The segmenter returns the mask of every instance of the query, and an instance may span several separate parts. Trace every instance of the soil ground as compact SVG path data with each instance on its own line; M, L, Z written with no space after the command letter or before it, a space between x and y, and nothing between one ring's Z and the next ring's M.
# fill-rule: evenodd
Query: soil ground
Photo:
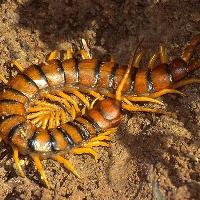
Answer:
M61 200L66 199L76 200L103 199L127 199L148 200L152 199L161 200L169 199L184 200L200 199L200 95L200 85L194 84L180 89L188 96L168 95L162 98L165 105L163 109L176 113L176 117L145 113L125 113L117 134L111 144L111 148L98 148L100 158L97 163L89 156L70 156L70 160L83 177L79 180L57 163L51 160L43 161L47 176L52 186L51 190L45 189L31 161L26 157L21 157L24 162L24 168L27 178L22 178L17 175L13 167L13 161L10 149L1 143L0 180L1 184L0 191L0 200L23 199ZM117 63L127 63L132 49L144 37L143 46L147 50L143 64L147 63L148 59L158 48L159 43L162 42L166 44L171 59L180 55L184 46L191 37L200 32L200 0L187 1L177 0L98 0L56 0L31 0L0 0L0 71L8 77L17 72L10 66L10 60L19 59L27 66L31 63L39 63L45 60L45 55L54 49L65 49L71 44L75 47L80 47L80 38L86 39L94 57L100 58L113 53L116 55ZM196 77L200 76L200 70L189 75ZM196 57L200 57L200 48L198 48ZM158 107L156 104L150 107Z

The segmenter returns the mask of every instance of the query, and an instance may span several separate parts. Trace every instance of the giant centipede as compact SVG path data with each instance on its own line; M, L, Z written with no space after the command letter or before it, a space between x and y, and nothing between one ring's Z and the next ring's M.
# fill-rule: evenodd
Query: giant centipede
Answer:
M18 153L27 154L32 157L46 185L49 187L40 159L45 158L52 158L63 164L68 169L72 171L75 175L79 176L69 161L60 155L60 152L69 151L76 154L89 153L96 157L96 152L91 148L94 146L107 146L106 140L110 140L110 133L114 132L119 124L121 117L121 110L153 112L166 114L168 112L133 105L133 101L146 101L160 103L156 98L168 93L182 93L175 89L182 86L193 83L200 83L198 78L183 79L188 73L200 67L200 61L191 59L194 50L200 42L200 34L193 37L187 45L181 57L173 60L168 64L168 59L166 48L160 44L159 52L153 55L150 59L146 67L139 67L144 52L135 53L129 64L121 66L112 61L108 62L92 59L86 50L82 50L78 52L82 56L82 60L74 58L70 49L65 53L63 62L56 58L57 51L53 51L46 62L39 65L32 65L25 69L17 62L13 62L20 71L16 76L7 81L1 74L1 80L6 84L0 95L0 131L2 140L13 148L15 163L20 174L24 176L19 160ZM92 103L88 100L87 95L94 96ZM160 56L160 64L156 65L155 64ZM80 101L83 107L79 107ZM87 108L85 113L84 105Z

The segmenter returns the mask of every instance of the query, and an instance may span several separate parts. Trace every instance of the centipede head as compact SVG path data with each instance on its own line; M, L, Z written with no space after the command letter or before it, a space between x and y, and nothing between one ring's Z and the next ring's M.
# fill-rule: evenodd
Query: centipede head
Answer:
M112 128L119 125L122 116L121 109L121 102L114 99L109 98L107 99L101 100L96 102L93 108L93 109L88 111L88 115L95 119L97 121L98 121L99 126L103 129L107 129Z

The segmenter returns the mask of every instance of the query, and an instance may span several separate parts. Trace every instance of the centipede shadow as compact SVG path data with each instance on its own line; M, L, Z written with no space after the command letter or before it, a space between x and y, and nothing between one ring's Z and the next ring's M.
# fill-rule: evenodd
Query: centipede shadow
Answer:
M186 168L185 174L180 173L180 167L177 167L177 163L179 165L180 159L185 160L184 166L187 165L194 169L195 163L190 159L188 159L188 155L180 148L183 146L190 146L193 142L198 150L199 146L195 141L199 141L198 136L196 130L199 129L197 117L195 118L196 113L192 113L185 106L180 104L178 99L175 103L174 99L168 96L164 98L166 104L169 104L168 109L169 111L174 112L176 107L177 119L177 123L182 122L183 124L183 129L185 129L191 133L191 138L186 138L182 132L179 136L171 132L172 128L169 126L172 126L174 122L172 124L168 122L161 122L165 124L164 127L159 128L159 125L157 124L158 118L163 116L158 116L150 114L145 114L145 116L150 122L150 124L143 127L143 123L141 121L141 128L139 133L134 134L134 125L130 131L130 127L127 127L127 121L122 123L119 129L119 136L117 137L119 141L128 151L135 163L142 163L146 166L153 166L154 170L158 166L166 170L168 175L168 177L173 185L178 188L184 185L188 185L190 188L192 181L185 182L185 178L186 174L190 174L193 181L197 181L197 179L193 177L192 172ZM148 182L148 177L149 175L146 169L141 169L140 173L138 174L141 182ZM139 113L139 114L132 113L128 115L128 120L140 117L144 117L144 114ZM189 191L195 196L198 192L194 190ZM168 140L172 141L173 145L169 145ZM166 159L165 155L168 155L168 159ZM193 119L190 118L193 116Z

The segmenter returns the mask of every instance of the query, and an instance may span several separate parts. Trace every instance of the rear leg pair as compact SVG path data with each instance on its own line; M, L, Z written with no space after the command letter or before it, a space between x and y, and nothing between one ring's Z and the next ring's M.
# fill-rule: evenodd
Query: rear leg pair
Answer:
M96 161L98 160L98 155L97 151L94 150L93 147L109 147L109 145L107 142L111 140L111 136L116 132L117 128L113 128L104 132L84 143L79 147L72 148L69 152L78 155L85 154L89 154L93 156ZM47 187L50 188L50 185L48 181L46 176L45 171L42 165L40 155L37 153L31 153L30 155L33 160L36 167L40 174L41 178ZM50 158L56 161L61 164L63 164L65 168L73 173L76 177L81 178L81 177L76 170L69 160L58 154L53 154ZM13 151L13 156L15 163L16 169L20 176L25 177L25 175L21 166L19 158L19 152L17 147L13 145L12 147Z

